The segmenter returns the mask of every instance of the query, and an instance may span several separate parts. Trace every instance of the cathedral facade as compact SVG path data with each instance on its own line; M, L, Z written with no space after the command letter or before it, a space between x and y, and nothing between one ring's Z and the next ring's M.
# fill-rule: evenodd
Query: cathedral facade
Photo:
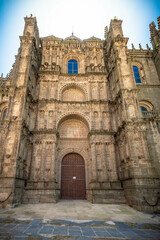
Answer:
M154 22L150 24L151 39L153 50L148 47L144 50L140 45L140 49L127 49L128 38L124 37L122 29L122 21L117 19L111 20L110 27L105 29L105 41L94 37L84 40L79 39L73 35L64 39L53 36L40 38L37 25L36 17L25 17L25 25L23 34L20 38L21 44L12 70L6 78L0 77L0 203L2 207L9 205L15 206L21 203L55 203L61 199L86 199L93 203L125 203L140 211L151 212L160 212L160 16L158 20L158 31Z

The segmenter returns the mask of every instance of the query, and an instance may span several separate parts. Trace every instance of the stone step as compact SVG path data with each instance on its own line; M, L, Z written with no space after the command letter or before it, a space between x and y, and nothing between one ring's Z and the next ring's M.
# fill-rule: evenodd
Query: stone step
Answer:
M55 190L50 190L40 189L42 190L36 189L37 190L33 189L25 189L23 197L23 201L22 202L26 204L30 203L34 204L35 203L56 203L57 201L57 197L55 193Z
M124 191L122 190L92 190L92 202L95 203L99 203L116 204L125 204L126 202L125 196L124 195Z

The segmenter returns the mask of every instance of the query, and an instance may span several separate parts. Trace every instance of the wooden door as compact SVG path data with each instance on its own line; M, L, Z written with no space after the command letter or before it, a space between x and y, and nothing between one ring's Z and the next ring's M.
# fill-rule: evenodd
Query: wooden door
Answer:
M86 197L85 177L85 167L84 160L79 154L73 153L69 153L71 154L68 154L63 158L61 168L61 198L64 199L85 199Z

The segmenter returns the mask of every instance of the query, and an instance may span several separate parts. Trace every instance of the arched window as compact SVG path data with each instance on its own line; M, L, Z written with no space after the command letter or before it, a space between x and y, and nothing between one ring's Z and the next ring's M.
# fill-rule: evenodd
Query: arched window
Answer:
M140 109L142 113L142 115L144 118L148 118L153 117L153 111L154 107L153 106L150 102L145 100L142 100L138 103L140 103Z
M6 107L3 111L2 118L3 121L6 117L7 112L7 108Z
M148 110L146 107L142 106L140 106L141 111L143 112L147 112Z
M137 83L141 83L141 79L138 67L134 65L131 67L133 67L133 71L136 84Z
M141 111L149 111L149 112L153 111L154 107L153 107L152 103L148 102L150 101L144 100L140 100L139 102Z
M72 59L73 60L69 60L68 63L68 73L78 74L78 62L77 61Z
M143 117L146 118L150 117L150 112L146 107L142 106L140 106L140 107L142 114Z

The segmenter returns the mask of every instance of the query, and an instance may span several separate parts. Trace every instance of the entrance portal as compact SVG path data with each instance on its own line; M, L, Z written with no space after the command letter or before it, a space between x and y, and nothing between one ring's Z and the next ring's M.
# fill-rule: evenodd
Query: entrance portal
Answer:
M73 153L69 153L63 158L61 168L61 198L64 199L86 199L86 195L85 176L85 165L84 160L79 154Z

